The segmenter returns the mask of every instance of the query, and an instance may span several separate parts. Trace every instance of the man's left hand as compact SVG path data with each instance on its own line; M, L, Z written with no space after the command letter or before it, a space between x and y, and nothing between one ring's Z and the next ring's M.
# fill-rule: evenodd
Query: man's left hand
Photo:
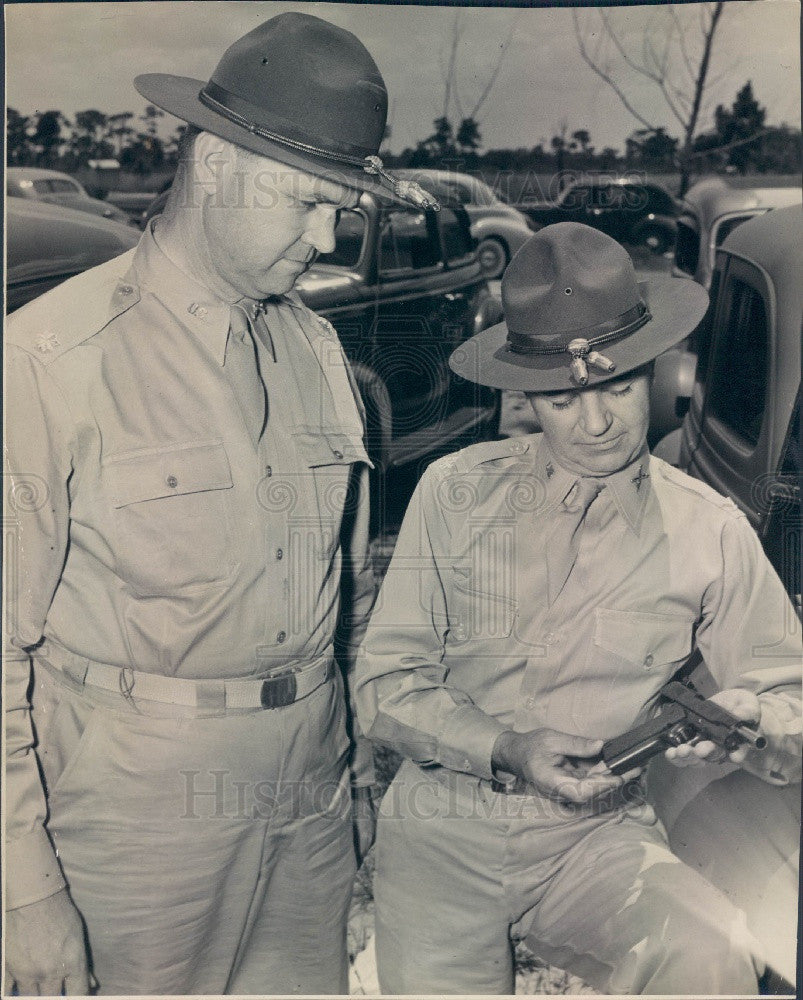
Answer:
M685 743L667 750L665 756L675 766L695 766L704 763L720 763L729 762L740 765L744 760L750 747L746 742L729 754L721 747L709 740L700 740L696 742ZM759 724L761 716L760 701L755 694L745 689L725 689L711 696L710 701L714 702L740 720L752 724Z
M362 864L375 839L376 825L376 810L370 786L352 788L352 814L355 850L358 866Z

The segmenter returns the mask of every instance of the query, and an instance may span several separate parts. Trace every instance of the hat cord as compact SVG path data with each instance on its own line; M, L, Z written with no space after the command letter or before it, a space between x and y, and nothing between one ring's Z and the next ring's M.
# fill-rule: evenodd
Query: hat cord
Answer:
M280 135L253 123L214 98L203 88L198 95L201 102L206 106L228 120L257 136L301 152L313 155L336 162L360 168L369 174L376 175L383 181L390 185L397 197L410 202L418 208L440 210L440 204L417 183L397 178L385 170L381 159L375 155L369 155L362 157L339 153Z

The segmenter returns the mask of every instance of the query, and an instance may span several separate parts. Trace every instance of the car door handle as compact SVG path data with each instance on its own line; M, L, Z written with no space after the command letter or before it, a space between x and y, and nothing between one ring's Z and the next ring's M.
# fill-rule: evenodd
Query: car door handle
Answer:
M465 292L448 292L443 295L445 299L450 302L460 301L465 299Z

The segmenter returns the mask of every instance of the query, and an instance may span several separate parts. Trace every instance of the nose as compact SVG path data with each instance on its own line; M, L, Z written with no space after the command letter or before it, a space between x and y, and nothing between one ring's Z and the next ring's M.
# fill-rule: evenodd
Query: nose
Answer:
M304 235L304 239L320 253L331 253L335 248L335 238L334 233L337 217L337 207L329 204L318 204L310 213Z
M612 417L600 392L594 389L579 393L581 410L580 415L580 424L585 433L593 437L601 436L605 434L612 424Z

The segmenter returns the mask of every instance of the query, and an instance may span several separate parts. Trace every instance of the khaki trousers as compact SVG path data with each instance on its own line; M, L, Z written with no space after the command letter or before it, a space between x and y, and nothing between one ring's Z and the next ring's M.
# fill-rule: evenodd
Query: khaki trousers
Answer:
M103 994L322 994L347 992L346 922L355 868L351 824L343 693L339 675L296 703L280 708L205 716L197 709L131 699L77 684L59 672L36 663L32 698L39 753L48 793L50 830L75 902L86 923L93 970Z
M512 942L520 938L542 959L580 976L599 991L617 994L663 993L693 996L755 993L762 963L753 960L757 947L746 930L742 914L698 873L680 862L668 849L663 830L649 806L637 803L595 815L535 797L498 795L477 778L447 785L406 761L384 798L379 816L375 881L377 962L381 990L390 994L510 994L514 986Z

